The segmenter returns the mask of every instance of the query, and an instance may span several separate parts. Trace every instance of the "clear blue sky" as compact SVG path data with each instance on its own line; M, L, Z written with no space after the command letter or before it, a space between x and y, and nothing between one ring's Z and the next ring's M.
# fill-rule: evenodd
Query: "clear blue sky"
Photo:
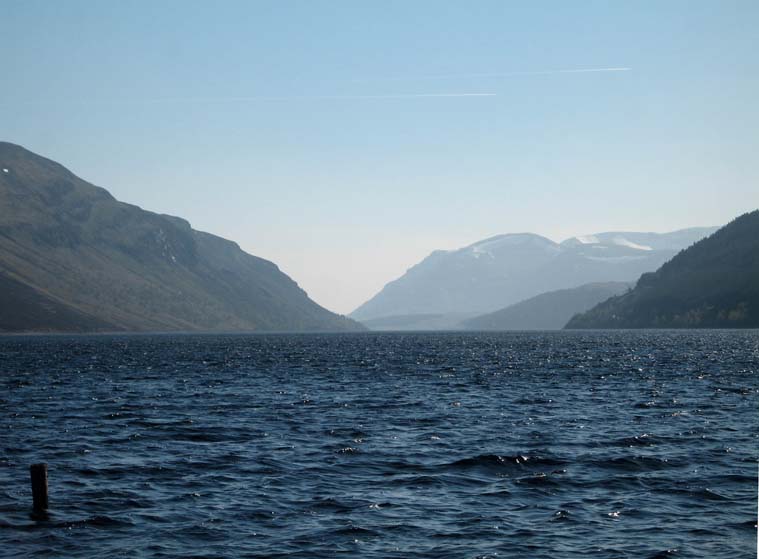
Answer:
M759 1L548 2L466 1L148 1L0 0L0 137L59 161L90 182L107 187L116 197L151 210L183 216L197 228L236 240L247 251L273 260L320 303L338 312L348 312L435 248L455 248L497 233L531 231L555 239L607 230L671 230L688 226L720 224L759 205ZM556 72L556 70L629 68L623 71ZM487 96L428 96L491 93Z

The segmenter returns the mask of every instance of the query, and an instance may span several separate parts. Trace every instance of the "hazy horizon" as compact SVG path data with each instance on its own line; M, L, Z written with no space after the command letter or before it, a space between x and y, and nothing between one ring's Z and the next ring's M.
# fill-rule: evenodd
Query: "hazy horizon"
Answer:
M199 229L236 241L244 250L275 262L321 305L346 315L435 249L454 249L503 233L532 232L556 240L605 231L671 231L690 227L721 225L759 205L755 98L759 98L756 22L759 6L752 2L688 2L619 4L546 2L541 4L404 2L381 3L229 2L219 7L187 2L105 4L75 1L58 4L6 1L7 30L0 40L6 59L0 102L0 137L57 161L120 199L154 212L182 216Z

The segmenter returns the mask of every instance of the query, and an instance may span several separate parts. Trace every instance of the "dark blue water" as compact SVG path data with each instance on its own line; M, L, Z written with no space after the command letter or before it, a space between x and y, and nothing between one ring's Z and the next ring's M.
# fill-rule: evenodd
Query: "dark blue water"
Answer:
M0 337L0 557L531 557L653 557L746 558L756 556L757 460L759 448L759 332L686 332L213 336ZM48 521L31 520L28 465L42 460L50 466L51 513Z

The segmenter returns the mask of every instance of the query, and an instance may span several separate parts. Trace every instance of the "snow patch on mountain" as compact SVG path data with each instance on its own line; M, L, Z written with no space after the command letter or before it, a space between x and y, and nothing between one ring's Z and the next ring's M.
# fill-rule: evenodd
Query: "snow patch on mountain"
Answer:
M574 238L581 244L596 244L600 243L600 242L597 236L593 235L587 235L583 236L579 236Z
M487 255L494 258L493 252L506 247L524 245L540 246L551 251L559 250L558 246L553 241L541 236L529 233L510 234L500 235L483 240L466 247L461 250L469 252L477 258L483 255Z
M475 258L479 258L483 256L487 256L494 259L494 255L483 247L476 245L471 248L471 253Z
M588 260L610 264L630 262L639 261L643 261L647 258L642 255L625 255L623 256L583 256Z
M626 239L623 237L616 237L611 240L616 245L639 250L649 251L653 250L652 247L635 243Z

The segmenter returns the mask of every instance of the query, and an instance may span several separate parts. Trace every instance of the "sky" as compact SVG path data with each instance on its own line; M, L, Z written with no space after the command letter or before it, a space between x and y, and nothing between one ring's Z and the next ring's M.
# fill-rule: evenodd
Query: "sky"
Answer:
M555 240L602 231L668 231L691 226L718 225L759 206L759 56L759 3L754 0L600 2L395 0L148 1L0 0L0 137L55 160L124 201L188 219L194 227L237 241L244 250L273 261L325 308L347 314L435 249L454 249L500 233L535 232Z

